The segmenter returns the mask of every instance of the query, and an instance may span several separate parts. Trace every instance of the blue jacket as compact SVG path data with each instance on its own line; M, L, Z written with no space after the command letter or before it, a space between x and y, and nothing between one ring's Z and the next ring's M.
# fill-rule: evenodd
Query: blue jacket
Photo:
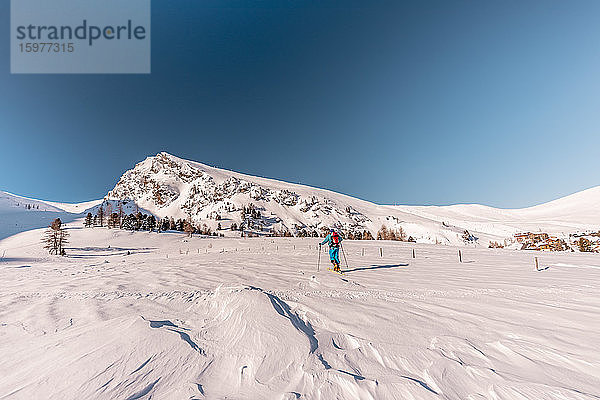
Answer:
M330 247L334 247L333 240L331 233L330 232L320 244L322 245L327 243ZM343 242L342 241L342 238L338 233L339 243Z

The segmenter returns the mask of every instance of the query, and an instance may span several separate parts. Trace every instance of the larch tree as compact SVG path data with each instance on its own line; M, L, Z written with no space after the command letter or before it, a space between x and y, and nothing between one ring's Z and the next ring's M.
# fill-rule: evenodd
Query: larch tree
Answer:
M68 237L69 235L62 225L62 221L57 217L46 231L42 240L45 246L44 247L48 250L50 254L55 254L64 256L65 254L64 246L68 243Z
M118 203L118 211L119 221L118 219L119 224L119 228L122 229L122 223L124 215L123 206L122 200L119 200Z
M103 204L102 203L98 209L97 213L98 221L101 227L103 227L104 215L105 215L104 212Z
M186 220L183 225L183 229L189 237L192 237L192 235L194 231L195 230L193 226L190 222Z
M107 222L108 228L111 228L110 219L112 216L112 204L109 202L111 201L107 201L105 212L105 216L106 215L108 220Z
M581 237L578 242L578 247L580 252L591 252L592 250L592 242L586 238L585 237Z

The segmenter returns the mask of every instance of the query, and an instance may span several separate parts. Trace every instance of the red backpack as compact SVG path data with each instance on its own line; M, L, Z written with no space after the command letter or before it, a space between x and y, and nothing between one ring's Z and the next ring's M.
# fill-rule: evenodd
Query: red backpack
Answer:
M338 234L335 231L331 233L331 239L333 248L334 247L338 247L340 244L340 238Z

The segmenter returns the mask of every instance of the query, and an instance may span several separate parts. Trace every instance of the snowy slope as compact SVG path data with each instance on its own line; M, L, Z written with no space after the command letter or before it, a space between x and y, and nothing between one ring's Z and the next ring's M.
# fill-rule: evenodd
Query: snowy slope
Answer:
M110 211L117 212L119 203L126 214L140 211L147 214L151 214L151 212L137 206L135 202L128 200L119 202L114 200L101 199L78 203L64 203L41 200L24 197L0 191L0 240L20 232L49 226L54 219L59 218L65 223L71 223L77 220L77 224L82 224L80 220L89 212L95 216L102 205L106 213Z
M577 231L600 230L600 186L589 189L546 203L532 207L520 209L501 209L478 205L428 206L399 206L395 208L404 212L410 213L441 222L446 222L462 226L469 230L483 232L493 236L510 236L518 231L544 231L556 234L567 234Z
M85 202L77 203L64 203L45 201L48 205L54 206L62 210L70 213L77 214L83 213L88 211L99 205L103 201L100 199L94 200Z
M596 255L571 253L537 254L546 270L536 272L529 252L463 248L464 263L458 263L456 247L391 242L347 241L344 247L351 267L344 278L322 269L317 273L316 239L276 239L190 238L172 233L127 232L118 230L72 228L66 257L48 256L39 242L42 230L29 231L0 241L0 251L7 253L0 263L0 355L0 399L165 399L299 399L526 400L588 400L600 398L600 323L597 316L600 305L600 261Z
M33 229L49 226L54 219L59 218L66 223L71 222L81 217L84 211L100 203L101 200L75 204L51 202L33 199L15 195L10 193L0 191L0 239L8 237L17 233Z
M32 209L43 212L62 212L67 211L63 208L61 208L54 204L40 200L25 197L6 192L0 192L0 212L6 213L15 212L26 210L28 205L32 206Z
M540 205L519 210L513 210L515 214L527 219L532 220L548 221L554 223L564 223L591 224L600 225L600 185L556 200Z

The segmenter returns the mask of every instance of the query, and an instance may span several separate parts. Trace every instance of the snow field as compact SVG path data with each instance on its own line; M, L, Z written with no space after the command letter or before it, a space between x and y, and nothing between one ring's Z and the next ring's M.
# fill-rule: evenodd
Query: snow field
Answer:
M325 270L329 266L325 249L321 255L321 271L317 272L317 239L275 238L186 238L181 234L73 228L66 258L47 256L39 241L43 230L28 231L0 241L0 281L0 354L0 399L151 399L567 399L592 399L600 397L600 341L599 256L574 253L537 253L461 247L464 263L458 263L458 247L375 241L344 241L344 248L351 267L344 278ZM544 271L535 271L533 258L537 256Z

